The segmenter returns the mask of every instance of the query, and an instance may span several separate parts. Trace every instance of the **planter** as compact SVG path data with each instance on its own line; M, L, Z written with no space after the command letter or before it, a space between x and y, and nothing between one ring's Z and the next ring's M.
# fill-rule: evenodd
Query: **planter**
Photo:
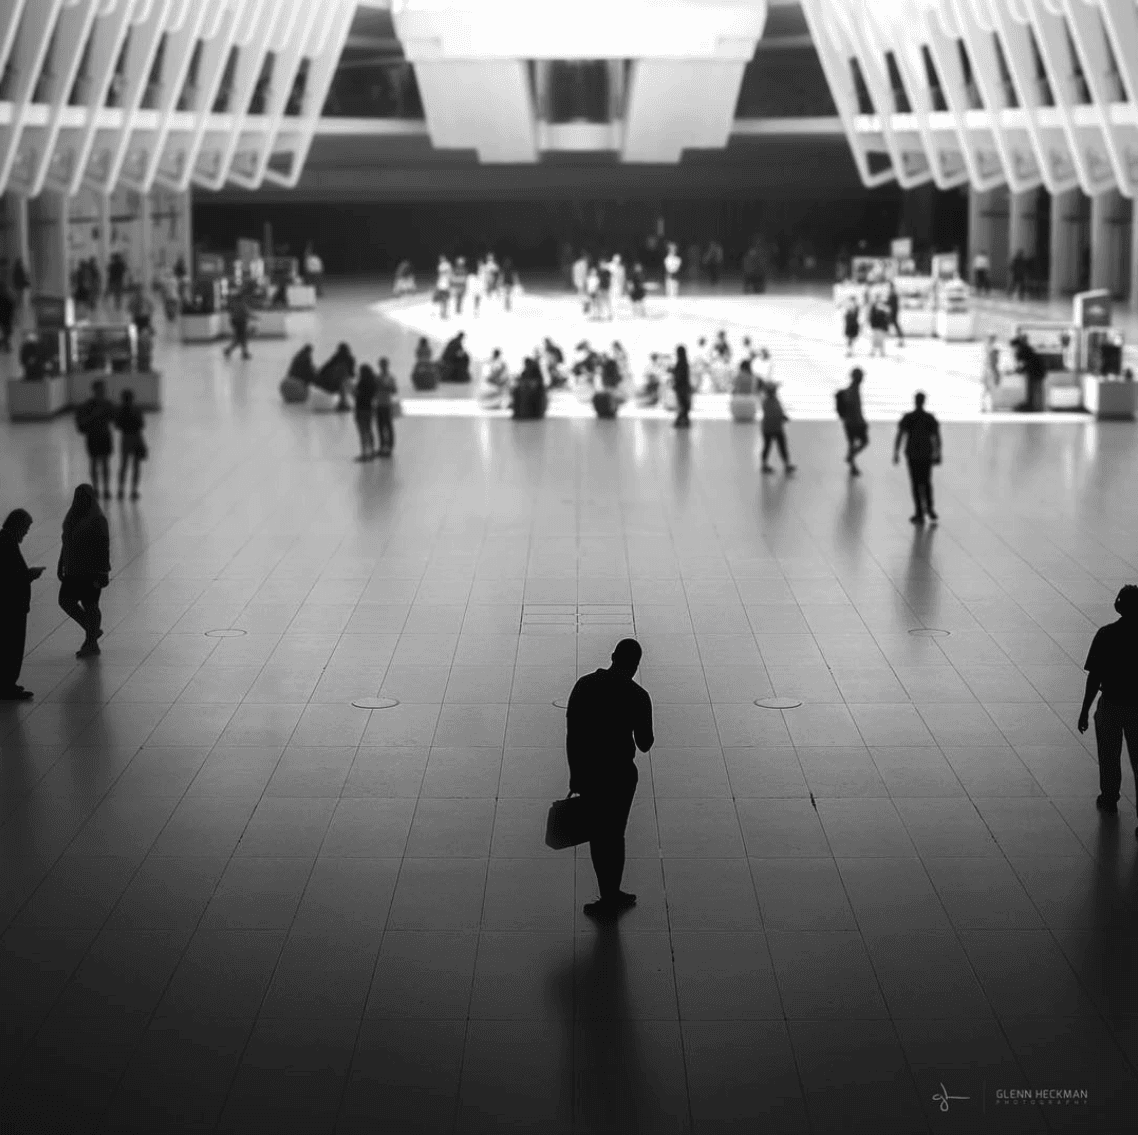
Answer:
M302 284L294 284L288 286L286 290L287 305L290 310L313 310L316 306L316 291L313 286Z
M287 311L279 308L273 308L256 312L254 316L255 337L259 339L282 339L288 337L287 318Z
M1094 375L1084 375L1082 381L1083 406L1099 420L1133 420L1138 410L1138 383L1114 380L1104 380Z
M734 421L741 423L749 423L755 420L757 413L757 400L753 395L737 394L731 397L729 405L731 415Z
M975 337L975 313L971 311L951 311L941 310L936 313L936 333L938 337L946 341L972 341Z
M21 380L10 380L7 384L7 403L10 420L38 420L49 419L69 406L67 377L50 377L42 380L31 381Z
M78 371L67 376L68 398L70 405L78 406L91 397L91 389L94 382L100 380L105 384L107 397L116 404L120 401L123 390L129 389L133 392L136 406L142 410L161 410L162 376L159 371L136 371L107 373L100 371Z
M208 314L183 314L180 318L180 335L182 343L192 343L213 342L224 336L225 331L222 314L216 312Z

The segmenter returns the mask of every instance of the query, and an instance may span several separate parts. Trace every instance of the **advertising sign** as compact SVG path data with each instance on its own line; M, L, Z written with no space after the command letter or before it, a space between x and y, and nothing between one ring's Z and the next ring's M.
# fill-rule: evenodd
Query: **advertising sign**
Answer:
M936 254L932 257L931 268L933 277L939 281L949 281L959 278L960 274L959 252L949 252Z

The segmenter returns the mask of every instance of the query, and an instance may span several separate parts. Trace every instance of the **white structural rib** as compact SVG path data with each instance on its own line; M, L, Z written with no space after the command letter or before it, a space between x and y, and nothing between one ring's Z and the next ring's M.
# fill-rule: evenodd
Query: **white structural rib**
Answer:
M266 163L263 169L265 181L287 188L294 188L298 182L320 121L321 112L354 18L355 4L350 0L332 0L336 11L328 12L329 4L324 5L324 17L316 27L317 37L308 54L308 70L298 115L286 115L271 146L270 160L280 159L281 169Z

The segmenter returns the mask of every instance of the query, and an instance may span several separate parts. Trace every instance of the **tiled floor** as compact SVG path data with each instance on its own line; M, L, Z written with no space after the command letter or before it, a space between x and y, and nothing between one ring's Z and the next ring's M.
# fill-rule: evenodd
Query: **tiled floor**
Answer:
M1138 435L1131 424L948 425L937 531L912 531L904 474L889 464L887 427L875 425L860 482L846 480L836 423L792 424L799 476L761 478L751 430L709 421L678 437L665 423L404 418L394 462L357 466L351 420L280 405L275 386L293 344L259 345L253 364L224 364L211 348L167 350L168 409L150 419L151 460L139 505L110 505L114 565L102 659L82 666L48 580L37 583L25 678L37 701L0 711L0 1052L3 1132L938 1132L1131 1131L1138 1098L1138 858L1131 777L1121 820L1101 821L1090 741L1074 732L1085 650L1120 584L1138 576ZM643 682L655 698L658 748L645 758L629 829L628 885L641 900L616 926L598 929L579 913L595 889L588 857L544 848L545 809L566 787L561 699L631 625L645 648ZM0 426L0 506L32 509L28 561L53 565L63 507L85 468L72 425ZM406 341L376 323L365 295L341 293L310 324L320 349L342 338L405 362ZM1088 1091L1087 1103L1010 1104L1005 1093L1022 1088ZM356 710L351 700L380 693L400 699L393 710ZM761 710L753 700L774 694L802 699L795 710Z

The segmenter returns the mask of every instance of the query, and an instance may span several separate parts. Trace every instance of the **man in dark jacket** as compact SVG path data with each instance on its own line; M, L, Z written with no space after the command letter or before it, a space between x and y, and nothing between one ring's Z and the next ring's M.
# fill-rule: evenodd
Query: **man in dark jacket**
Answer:
M248 347L248 338L250 318L250 312L248 304L244 296L239 292L235 292L230 301L229 308L229 316L232 333L231 340L224 349L223 354L226 359L234 349L240 349L242 358L247 360L251 357Z
M29 701L34 695L18 684L25 646L27 617L30 607L31 585L44 571L43 567L28 568L19 547L33 523L30 514L22 509L15 509L7 517L0 528L0 701Z
M636 903L636 896L620 890L625 860L624 833L637 784L636 751L648 752L654 743L650 695L633 680L642 655L641 646L632 638L619 641L612 655L612 665L578 679L567 706L567 753L570 770L570 791L580 794L590 810L592 825L590 852L600 891L600 900L586 904L583 911L590 916L607 916Z

